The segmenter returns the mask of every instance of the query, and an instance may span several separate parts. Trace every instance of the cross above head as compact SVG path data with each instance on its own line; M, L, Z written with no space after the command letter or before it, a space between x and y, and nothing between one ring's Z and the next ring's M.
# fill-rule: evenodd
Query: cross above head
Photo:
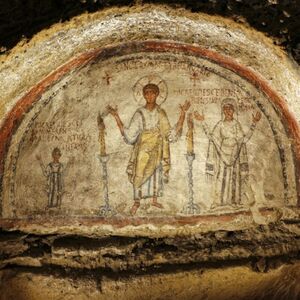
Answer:
M105 73L105 77L104 75L103 79L106 80L107 85L110 85L110 81L112 78L106 71Z
M190 77L190 78L193 82L194 87L196 85L196 81L200 79L200 77L199 73L198 73L195 71L193 71L193 72Z

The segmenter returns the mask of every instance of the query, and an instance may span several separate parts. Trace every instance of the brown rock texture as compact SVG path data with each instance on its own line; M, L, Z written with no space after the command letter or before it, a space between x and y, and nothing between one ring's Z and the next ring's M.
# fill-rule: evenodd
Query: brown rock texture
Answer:
M107 222L100 218L79 218L66 215L56 219L53 216L1 219L0 244L0 300L67 299L248 299L296 300L300 298L300 244L299 207L273 207L268 213L268 220L258 211L253 209L228 223L221 224L216 216L208 222L194 223L184 222L179 218L171 218L168 224L158 221L150 224L148 218L131 218L112 219ZM30 91L41 91L43 80L60 74L63 65L74 61L84 53L90 53L108 45L117 45L123 42L138 42L147 40L166 41L199 46L234 61L257 74L259 79L276 92L285 111L293 120L291 128L297 128L300 119L299 98L299 68L290 55L299 61L299 4L295 1L176 1L142 2L134 3L130 1L89 1L66 0L45 2L37 1L8 1L2 5L0 31L2 52L0 70L0 117L2 125L12 111L10 128L4 127L2 134L12 129L12 136L25 114L24 107L17 105L20 99L30 99ZM300 145L296 135L292 139L293 145ZM282 110L276 113L282 120ZM259 90L263 90L261 86L255 86Z

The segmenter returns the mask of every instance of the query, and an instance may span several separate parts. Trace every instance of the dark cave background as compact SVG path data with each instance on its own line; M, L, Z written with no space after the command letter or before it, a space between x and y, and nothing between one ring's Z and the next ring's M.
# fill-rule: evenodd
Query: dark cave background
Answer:
M36 33L45 28L49 27L53 24L70 20L74 16L79 15L85 12L95 12L104 8L116 6L129 6L153 3L156 4L168 5L174 8L185 8L195 13L200 12L206 13L212 15L218 15L230 18L239 23L247 23L256 30L260 31L273 38L274 43L282 47L300 64L300 0L189 0L138 0L134 1L128 0L0 0L0 54L6 53L16 45L22 39L29 39Z

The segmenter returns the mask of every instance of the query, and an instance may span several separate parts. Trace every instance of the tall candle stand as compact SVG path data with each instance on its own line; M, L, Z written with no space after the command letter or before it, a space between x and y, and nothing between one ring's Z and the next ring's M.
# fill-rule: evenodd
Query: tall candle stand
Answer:
M194 132L194 128L193 117L191 113L188 116L188 129L186 137L187 145L187 152L186 157L188 165L188 202L184 207L182 211L183 213L188 214L198 214L200 213L200 209L199 205L194 203L193 176L193 161L195 160L194 145L194 138L193 134Z
M186 154L186 158L188 165L188 202L184 207L182 212L186 214L199 214L200 212L200 208L198 204L194 203L194 199L193 182L193 162L195 159L195 154L193 153L188 153Z
M109 200L108 178L108 173L107 164L109 160L109 156L106 152L105 145L105 125L102 116L99 114L97 119L98 123L99 132L100 154L98 156L102 169L102 177L103 189L104 201L104 205L100 206L99 215L105 217L110 217L116 214L116 213L110 205Z

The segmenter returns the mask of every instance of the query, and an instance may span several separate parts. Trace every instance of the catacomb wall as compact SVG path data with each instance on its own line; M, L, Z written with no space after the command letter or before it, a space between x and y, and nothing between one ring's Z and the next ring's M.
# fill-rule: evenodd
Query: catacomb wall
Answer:
M300 161L299 67L286 50L274 45L274 40L248 26L218 16L150 4L127 7L110 8L94 13L84 14L36 34L28 43L24 42L4 53L1 58L0 160L1 186L1 281L4 299L39 299L42 290L46 299L118 298L123 299L223 299L270 299L297 299L299 292L298 280L299 230L299 171ZM14 39L7 39L6 47L14 43ZM237 291L236 283L239 279L241 288Z

